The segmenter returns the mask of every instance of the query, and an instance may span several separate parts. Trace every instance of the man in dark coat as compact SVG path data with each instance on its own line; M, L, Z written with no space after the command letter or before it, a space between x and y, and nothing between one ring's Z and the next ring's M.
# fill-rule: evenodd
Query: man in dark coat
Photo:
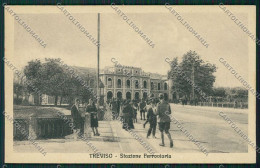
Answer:
M123 129L127 130L130 129L134 129L133 121L132 117L133 119L133 109L131 103L130 105L130 100L128 100L130 99L126 100L122 108L123 125Z
M78 136L83 133L83 128L84 130L83 125L84 121L79 110L79 107L80 101L81 100L77 99L76 98L75 103L72 107L71 110L71 114L73 121L74 129L77 129L73 131L79 132L78 133Z

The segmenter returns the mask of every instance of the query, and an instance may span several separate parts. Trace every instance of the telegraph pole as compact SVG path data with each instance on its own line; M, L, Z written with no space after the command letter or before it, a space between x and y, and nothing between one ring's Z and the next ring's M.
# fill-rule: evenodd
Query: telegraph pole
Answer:
M100 13L98 13L98 30L97 34L98 32L97 37L98 35L97 40L98 44L97 49L97 108L99 108L100 93L99 90L99 63L100 47Z

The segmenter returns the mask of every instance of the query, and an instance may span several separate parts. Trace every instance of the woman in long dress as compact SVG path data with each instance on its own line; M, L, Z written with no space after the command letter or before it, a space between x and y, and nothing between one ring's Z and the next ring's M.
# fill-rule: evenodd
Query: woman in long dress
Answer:
M86 113L87 112L91 114L90 118L91 116L91 126L94 136L100 136L99 132L98 131L98 122L97 113L97 109L95 105L93 100L91 99L89 99L89 103L86 109Z

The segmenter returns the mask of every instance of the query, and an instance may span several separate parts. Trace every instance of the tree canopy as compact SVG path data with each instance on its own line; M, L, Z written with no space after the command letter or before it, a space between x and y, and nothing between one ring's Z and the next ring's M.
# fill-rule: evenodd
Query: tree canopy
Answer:
M215 81L215 77L214 72L216 72L216 67L215 65L208 62L203 61L199 55L194 51L190 51L183 55L182 60L179 64L178 62L178 58L174 57L170 63L171 67L171 69L168 73L168 78L172 80L173 85L171 89L173 90L171 91L178 93L181 97L185 97L188 99L200 99L204 99L212 93L213 89L213 85ZM194 96L192 90L194 87Z
M28 65L24 69L24 73L28 82L31 84L27 86L29 92L40 97L41 97L41 94L46 94L50 96L55 96L55 106L57 103L58 97L64 98L65 96L71 102L76 97L81 96L86 102L89 98L93 96L89 89L83 86L81 81L85 81L87 85L91 83L93 89L95 86L95 76L92 74L84 73L80 72L74 68L70 67L70 70L74 70L74 74L71 74L71 72L58 62L57 59L46 59L46 61L42 63L40 60L35 60L28 62ZM78 75L80 77L74 77ZM80 82L79 78L82 79Z

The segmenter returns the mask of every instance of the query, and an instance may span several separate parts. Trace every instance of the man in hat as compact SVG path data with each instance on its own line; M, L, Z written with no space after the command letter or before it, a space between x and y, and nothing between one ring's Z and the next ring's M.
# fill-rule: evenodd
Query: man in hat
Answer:
M169 115L171 114L171 109L169 103L167 102L166 101L163 94L160 94L159 97L160 102L157 106L156 114L158 115L158 121L159 129L161 133L161 135L162 143L158 145L163 146L165 146L164 139L164 131L169 138L170 144L171 149L173 146L173 140L172 140L170 132L169 133L171 119Z

